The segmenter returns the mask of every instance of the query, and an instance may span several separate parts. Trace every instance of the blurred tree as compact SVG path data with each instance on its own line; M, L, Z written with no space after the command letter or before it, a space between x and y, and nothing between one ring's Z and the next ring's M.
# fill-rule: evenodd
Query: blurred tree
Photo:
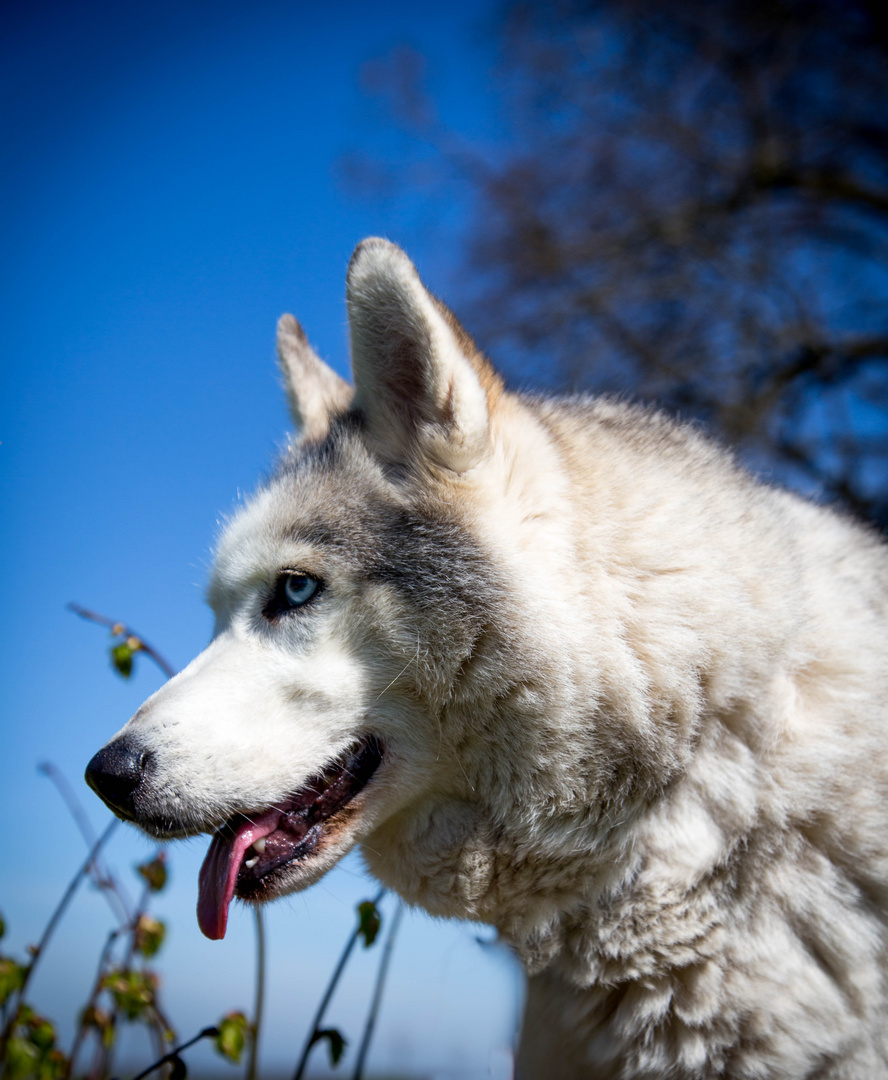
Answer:
M882 528L888 528L888 8L876 0L680 0L556 0L509 5L499 26L501 57L498 83L513 127L509 145L486 155L473 154L437 121L432 103L422 97L419 59L408 52L367 69L370 88L387 93L402 120L468 176L476 205L467 245L475 279L482 287L466 318L485 346L503 346L515 369L539 373L540 357L552 363L548 382L574 389L625 391L706 421L754 466L808 492L839 499Z

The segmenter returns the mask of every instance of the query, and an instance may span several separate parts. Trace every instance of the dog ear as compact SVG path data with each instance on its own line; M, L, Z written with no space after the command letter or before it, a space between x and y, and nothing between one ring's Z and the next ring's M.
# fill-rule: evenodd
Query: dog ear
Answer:
M318 357L311 347L299 322L292 315L286 314L279 319L277 330L277 351L291 415L305 437L312 441L322 439L327 433L331 417L348 410L353 393L352 388Z
M461 473L483 458L490 445L490 410L502 390L502 382L450 311L425 289L413 264L398 246L374 237L358 246L349 265L347 295L355 392L354 407L364 415L375 450L388 462L405 464L420 457Z

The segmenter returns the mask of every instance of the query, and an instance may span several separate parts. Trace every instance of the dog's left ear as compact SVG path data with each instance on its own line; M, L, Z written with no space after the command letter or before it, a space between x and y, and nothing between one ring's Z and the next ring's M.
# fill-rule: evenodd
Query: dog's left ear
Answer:
M348 410L353 393L352 388L318 357L311 347L299 322L291 315L285 314L279 320L277 330L277 348L279 361L292 417L306 439L313 441L322 439L328 433L331 417Z
M502 382L449 310L425 289L413 264L399 247L376 237L361 243L354 253L348 271L347 296L355 393L353 407L363 413L375 451L389 463L404 464L426 460L459 473L473 467L490 448L490 411L502 389Z

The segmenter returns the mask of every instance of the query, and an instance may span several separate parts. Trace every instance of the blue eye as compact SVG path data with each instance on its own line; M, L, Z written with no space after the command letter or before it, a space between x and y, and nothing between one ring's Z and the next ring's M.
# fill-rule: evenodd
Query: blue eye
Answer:
M281 598L285 607L290 608L297 608L304 605L315 596L320 587L320 582L307 574L292 572L282 576L281 583Z
M275 581L273 589L262 610L262 614L269 620L274 621L295 612L313 603L324 590L325 586L322 580L304 572L292 570L282 570Z

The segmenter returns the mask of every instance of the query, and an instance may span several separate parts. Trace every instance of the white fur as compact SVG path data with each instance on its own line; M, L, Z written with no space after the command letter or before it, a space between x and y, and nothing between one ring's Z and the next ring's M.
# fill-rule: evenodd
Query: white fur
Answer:
M886 752L888 558L874 537L840 517L752 481L702 435L654 414L610 402L533 400L509 394L450 314L426 292L404 252L378 239L361 245L351 265L348 294L356 388L348 417L342 388L285 322L298 362L283 364L295 416L307 422L304 443L225 530L209 595L218 619L216 639L194 663L150 700L123 731L157 755L153 810L169 819L171 833L215 829L234 812L256 811L286 797L365 732L379 735L384 761L332 842L293 869L281 891L307 885L358 841L373 872L402 896L434 913L489 921L517 951L530 975L519 1077L822 1078L841 1080L888 1077L885 968L888 891L888 760ZM314 608L269 621L262 607L282 570L309 572L326 583Z

